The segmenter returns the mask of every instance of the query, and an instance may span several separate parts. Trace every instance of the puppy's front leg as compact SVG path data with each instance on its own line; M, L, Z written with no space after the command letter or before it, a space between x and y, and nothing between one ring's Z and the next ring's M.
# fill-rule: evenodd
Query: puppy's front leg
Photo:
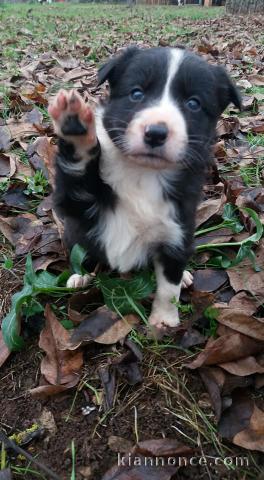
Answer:
M92 181L96 182L94 167L92 176L93 180L89 180L86 175L88 167L93 164L92 160L98 160L100 156L100 145L96 135L94 114L90 107L86 104L77 92L73 90L69 91L60 90L49 107L49 113L53 121L54 129L59 138L58 147L58 153L56 157L56 177L54 197L55 205L65 218L65 240L69 247L74 243L79 243L79 240L82 236L82 224L81 220L75 221L75 217L82 213L87 209L90 201L90 207L95 209L95 186L88 183ZM68 279L67 287L72 288L78 288L87 286L91 280L90 275L84 275L74 274Z
M59 138L59 150L57 158L57 163L63 171L72 175L80 175L84 173L86 167L90 160L100 155L100 145L96 135L94 114L91 108L86 104L77 91L73 90L70 91L60 90L49 107L48 111L53 121L54 129Z
M183 270L174 258L167 258L164 263L164 258L154 261L157 284L157 290L155 296L149 321L149 324L159 329L166 327L176 327L179 323L178 307L174 303L179 301L181 288L187 288L192 284L193 278L190 272ZM169 260L169 269L167 263Z

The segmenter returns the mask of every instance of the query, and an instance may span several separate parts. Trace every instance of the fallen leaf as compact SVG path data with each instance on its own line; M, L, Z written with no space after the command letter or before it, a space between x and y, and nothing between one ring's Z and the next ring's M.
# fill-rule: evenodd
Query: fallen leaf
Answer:
M36 136L40 135L36 127L30 123L22 122L16 122L12 123L9 123L7 127L10 134L10 139L13 140L19 140L22 136L23 138L28 137Z
M232 297L230 301L228 306L232 309L239 309L246 315L253 315L261 304L261 302L257 299L255 297L251 296L246 292L245 291L241 291Z
M234 333L223 335L215 340L209 339L203 351L190 363L186 365L188 368L195 369L204 365L217 365L225 362L229 362L260 353L263 351L263 343L240 333L234 332Z
M13 207L22 210L28 210L30 207L30 202L29 198L24 192L24 187L22 186L18 186L10 189L3 195L2 194L2 198L4 202L7 206Z
M264 452L264 412L255 405L248 427L236 434L233 438L233 443L244 448L251 450L256 450Z
M9 356L11 352L10 351L5 343L3 339L3 335L0 329L0 367L2 366Z
M258 86L264 86L264 75L256 74L252 74L248 76L248 78L253 85Z
M217 269L212 269L208 268L203 270L195 270L193 277L193 289L204 292L213 292L217 290L227 282L228 277L225 271Z
M243 313L239 307L239 309L231 308L218 309L217 321L222 324L227 326L254 339L264 341L264 319L255 318L249 315Z
M104 367L100 367L98 372L101 380L104 391L105 409L106 410L110 410L113 406L115 396L116 378L116 369L111 366L112 365L108 365Z
M103 306L94 311L86 317L86 319L81 322L79 326L75 328L66 348L75 349L84 342L94 341L98 343L107 344L112 344L117 342L125 337L139 321L135 315L127 315L122 318L105 306Z
M46 397L57 395L61 393L66 392L71 388L75 387L77 382L75 380L70 383L68 383L65 385L51 385L46 382L42 382L43 384L39 386L29 390L29 392L34 398L42 400L46 400L48 398Z
M179 457L187 457L194 454L195 450L178 442L178 440L174 439L162 438L142 441L135 445L129 454L122 457L122 464L117 465L108 470L101 480L170 480L175 474L179 468Z
M53 413L45 407L44 407L39 418L38 423L45 431L46 434L45 439L46 442L56 435L58 429L57 428L54 417Z
M30 123L34 125L41 125L41 124L43 120L43 115L38 108L33 108L33 109L25 114L23 118L24 121Z
M237 445L250 450L264 451L264 412L257 407L248 392L238 390L233 392L232 399L232 403L231 407L225 410L219 423L219 431L220 435Z
M176 439L172 438L163 438L159 439L153 439L142 441L136 444L135 448L135 452L146 456L159 457L157 456L168 457L174 457L180 455L188 455L194 452L194 449L184 445Z
M65 69L74 69L78 67L79 63L79 61L75 58L69 55L63 55L65 56L59 55L54 55L54 59L58 62L61 67Z
M28 148L28 154L30 158L31 162L36 154L45 167L48 173L50 184L54 185L55 170L54 165L54 158L57 151L57 147L52 142L52 138L44 136L36 139Z
M138 359L132 351L127 351L122 355L118 357L112 361L112 365L117 368L118 371L121 375L124 380L130 385L135 385L142 382L143 379L141 370L139 369Z
M8 150L10 146L11 136L10 130L5 126L0 126L0 150L6 151Z
M245 376L252 375L258 373L262 374L263 372L264 374L264 368L263 355L262 358L261 365L256 358L252 356L251 356L237 360L234 362L227 362L219 364L220 367L230 373L234 375L241 376Z
M83 364L83 356L82 352L78 350L72 351L65 348L69 339L69 333L61 324L57 319L49 304L47 304L45 310L45 326L40 335L39 346L45 351L46 355L41 362L41 373L48 384L41 386L31 390L31 393L36 396L40 395L45 396L61 392L65 389L71 388L79 382L81 369Z
M4 177L8 177L12 176L11 173L10 157L8 155L0 153L0 176ZM15 173L14 171L13 173Z
M239 130L240 122L238 118L236 117L233 116L229 117L222 118L218 121L217 126L217 134L219 137L232 136L237 135L237 134Z
M196 229L208 220L214 215L218 214L221 215L222 213L222 208L226 200L225 196L223 194L221 197L214 199L209 199L202 202L198 207L196 217Z
M66 82L70 82L77 79L81 78L90 74L91 70L89 69L85 69L81 67L77 68L75 68L72 70L68 72L64 73L63 77L63 81Z
M99 289L95 287L91 287L88 292L83 292L74 294L69 300L68 305L68 315L70 320L77 324L83 321L87 317L87 313L81 313L87 305L98 306L102 303L102 295Z
M250 292L252 296L253 296L260 300L261 304L263 301L264 269L264 242L262 238L259 245L255 251L256 259L256 263L260 269L260 272L255 272L249 259L244 259L241 263L234 267L229 268L227 272L231 286L237 292L244 290Z

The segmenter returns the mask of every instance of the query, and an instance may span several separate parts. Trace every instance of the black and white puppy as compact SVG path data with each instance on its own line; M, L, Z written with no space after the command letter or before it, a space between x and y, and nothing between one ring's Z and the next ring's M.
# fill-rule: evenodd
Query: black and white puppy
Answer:
M149 321L157 327L178 325L179 320L177 308L172 302L172 298L179 299L181 287L191 285L192 275L184 269L192 252L196 209L210 161L210 147L214 139L217 119L231 101L240 109L240 96L223 68L207 64L203 59L181 48L157 48L145 49L129 48L120 55L112 59L99 70L99 85L108 79L110 86L110 96L106 103L98 108L95 114L75 91L60 91L49 109L59 141L59 149L56 161L56 187L54 197L56 208L64 216L66 245L70 248L77 242L87 249L87 262L91 268L100 261L121 272L143 267L150 262L154 263L157 280L157 289ZM84 286L90 278L73 275L68 282L68 286Z

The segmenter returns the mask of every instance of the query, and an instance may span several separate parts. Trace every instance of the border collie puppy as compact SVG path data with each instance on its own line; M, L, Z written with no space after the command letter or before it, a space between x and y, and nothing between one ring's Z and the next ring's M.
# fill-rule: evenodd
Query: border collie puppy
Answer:
M87 249L86 265L92 269L97 262L102 262L121 272L143 267L150 262L154 264L157 281L157 289L149 322L159 328L166 326L175 327L179 322L178 310L173 299L179 300L181 288L191 285L192 275L184 269L193 250L193 236L195 225L195 213L210 162L210 146L214 139L216 123L220 115L231 101L240 109L240 96L223 68L207 64L203 59L181 48L162 48L140 49L131 47L99 69L99 85L108 80L110 87L110 97L105 103L99 106L95 114L76 91L60 91L49 108L59 142L56 164L56 184L54 199L57 210L64 218L66 245L70 248L77 242ZM68 282L68 287L79 287L88 284L89 276L73 275Z

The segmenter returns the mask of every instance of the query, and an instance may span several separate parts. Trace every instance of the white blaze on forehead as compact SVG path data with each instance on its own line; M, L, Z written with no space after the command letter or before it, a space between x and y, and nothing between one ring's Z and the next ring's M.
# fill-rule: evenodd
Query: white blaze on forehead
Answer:
M177 48L173 49L169 49L169 57L168 61L169 61L167 76L167 80L165 86L162 96L162 100L161 98L162 103L165 101L171 100L171 95L170 90L171 84L177 72L178 71L183 60L184 54L184 50L182 49Z

